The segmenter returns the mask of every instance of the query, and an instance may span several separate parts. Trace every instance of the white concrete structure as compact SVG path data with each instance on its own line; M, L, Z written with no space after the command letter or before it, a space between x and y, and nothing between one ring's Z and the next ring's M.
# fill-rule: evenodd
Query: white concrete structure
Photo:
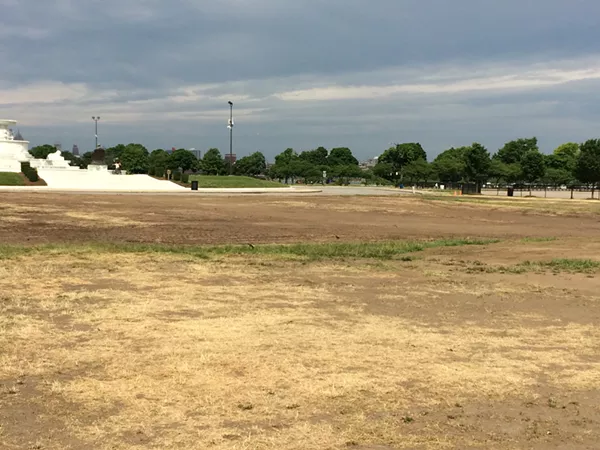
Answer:
M79 170L79 168L70 166L68 161L66 161L59 150L51 154L45 159L35 159L29 152L29 142L24 140L16 140L11 128L18 122L14 120L0 120L0 172L21 172L21 162L29 162L31 166L37 169L48 168L67 170Z
M0 120L0 172L21 172L21 162L30 160L34 158L28 152L29 141L15 140L11 128L15 126L17 122L14 120Z
M159 180L147 175L117 175L113 174L109 171L69 170L43 169L38 169L38 173L41 178L46 181L48 188L64 190L97 191L149 192L155 192L160 191L164 192L185 191L186 188L166 180Z
M16 120L0 120L0 172L10 172L21 173L21 162L29 162L32 167L37 169L39 175L46 183L48 187L38 187L42 190L46 189L117 191L136 191L140 192L149 191L182 191L186 188L169 181L156 179L146 175L115 175L108 171L106 165L90 165L90 170L68 165L69 161L65 160L60 150L50 154L46 159L36 159L29 152L29 142L15 139L12 129L16 124Z

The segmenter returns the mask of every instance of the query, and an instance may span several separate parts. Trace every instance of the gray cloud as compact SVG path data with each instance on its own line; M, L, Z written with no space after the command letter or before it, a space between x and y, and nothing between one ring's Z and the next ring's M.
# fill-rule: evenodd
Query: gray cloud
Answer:
M0 57L4 61L0 89L0 114L21 120L23 131L35 144L59 139L65 144L91 142L91 114L103 115L102 132L107 144L138 140L149 146L226 147L227 98L236 99L236 145L240 154L261 149L270 156L288 146L307 147L349 145L363 158L379 152L391 141L419 140L429 147L432 156L445 148L478 140L494 149L510 138L536 134L548 150L564 140L582 140L593 135L598 112L595 92L599 83L597 57L600 28L596 26L600 3L590 0L502 0L427 0L344 0L283 2L278 0L87 0L0 0L4 15L0 19ZM554 80L556 71L564 78Z

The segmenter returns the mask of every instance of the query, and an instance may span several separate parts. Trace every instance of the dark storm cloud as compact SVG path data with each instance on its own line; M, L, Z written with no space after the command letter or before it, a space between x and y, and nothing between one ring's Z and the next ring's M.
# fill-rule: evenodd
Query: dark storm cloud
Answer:
M106 118L104 127L113 142L139 140L150 146L195 146L198 141L217 146L225 136L226 99L235 99L239 134L250 150L265 149L269 155L289 145L304 147L344 142L366 157L391 141L412 139L427 142L435 151L477 139L496 147L508 135L536 133L547 136L548 146L592 131L598 116L596 94L600 70L594 57L600 52L599 2L595 0L307 0L294 2L267 0L0 0L0 57L3 62L0 81L0 115L14 117L28 125L34 144L59 137L76 141L86 137L90 111ZM53 128L41 127L51 121Z
M154 86L177 82L199 83L287 76L302 73L333 73L454 60L492 60L504 57L535 59L547 54L576 56L597 49L600 32L596 18L600 10L600 3L590 0L535 0L527 1L465 0L455 1L345 0L282 2L274 0L244 1L192 1L178 0L160 1L116 0L100 1L23 1L7 3L2 20L23 31L3 38L3 48L12 63L5 75L11 81L58 79L67 82L87 82L116 85Z

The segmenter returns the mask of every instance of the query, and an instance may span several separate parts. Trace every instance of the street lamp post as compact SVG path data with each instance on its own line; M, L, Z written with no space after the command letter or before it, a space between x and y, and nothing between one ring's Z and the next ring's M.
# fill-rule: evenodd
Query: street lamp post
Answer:
M229 171L229 175L232 175L233 171L233 154L232 150L233 138L233 128L234 124L233 119L233 104L230 100L228 103L230 107L230 116L229 120L228 127L230 131L230 146Z
M95 124L95 148L98 148L98 121L100 120L100 116L92 116L92 120L94 120Z

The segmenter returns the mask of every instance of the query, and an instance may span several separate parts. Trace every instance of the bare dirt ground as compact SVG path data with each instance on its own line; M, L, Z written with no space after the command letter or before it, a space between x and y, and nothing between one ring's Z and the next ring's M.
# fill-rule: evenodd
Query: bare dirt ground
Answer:
M462 236L513 237L533 236L572 237L597 236L600 231L600 206L594 202L574 202L537 200L508 202L503 199L475 200L481 203L451 198L432 199L387 197L315 197L243 196L211 198L196 196L59 195L3 193L0 199L0 243L88 242L92 241L115 242L150 242L192 244L225 243L253 243L344 240L373 240Z
M403 198L309 198L239 197L218 199L108 196L50 198L39 195L6 195L0 201L0 239L4 244L69 243L69 247L0 255L0 448L13 449L349 449L366 450L464 448L507 449L593 449L600 438L600 225L595 203L485 203ZM442 236L496 237L499 243L430 248L395 259L301 260L278 255L220 255L203 260L186 254L87 249L82 245L92 241L190 243L330 241L435 238Z

